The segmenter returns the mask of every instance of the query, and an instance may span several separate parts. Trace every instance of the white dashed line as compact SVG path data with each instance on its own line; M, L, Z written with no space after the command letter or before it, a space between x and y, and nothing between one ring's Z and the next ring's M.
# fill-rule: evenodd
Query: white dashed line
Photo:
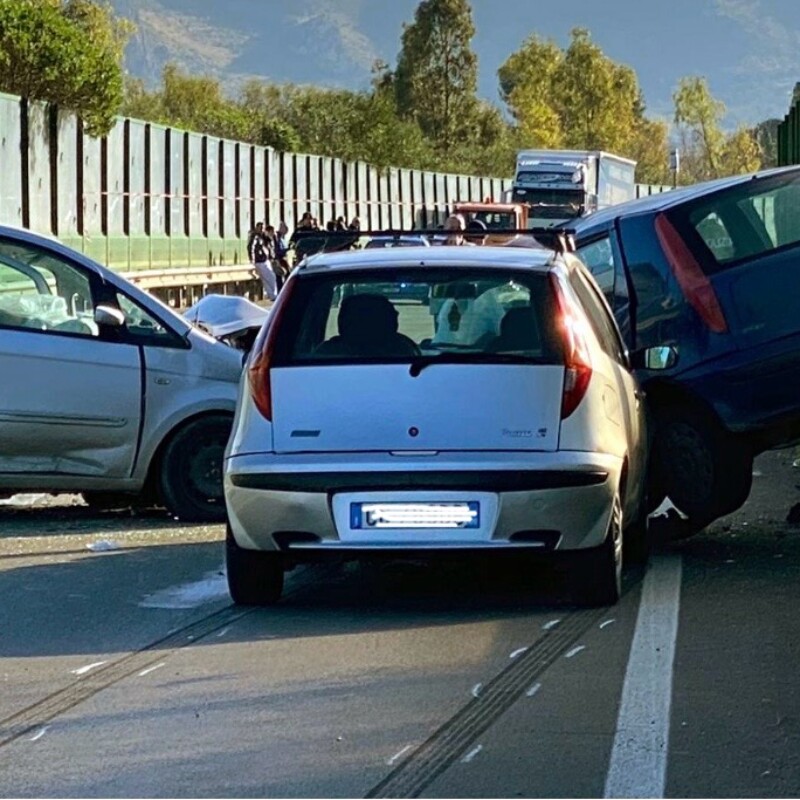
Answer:
M565 654L565 658L571 658L587 648L583 644L575 647L570 650Z
M605 798L664 798L668 752L675 646L678 629L682 567L680 555L667 555L653 559L644 580L640 605L624 682L616 730L604 793Z
M87 673L93 669L97 668L109 662L105 661L99 661L71 671L71 673L77 676L80 676Z
M138 677L142 677L160 668L165 666L165 661L155 665L147 668L138 673Z
M602 629L612 624L617 620L613 619L610 619L603 622L599 625L599 628Z
M461 763L468 763L472 761L484 747L482 745L478 745L474 748L461 759Z
M218 639L224 636L229 632L230 628L226 627L216 635Z
M542 627L543 630L550 630L559 624L562 621L559 619L555 619L545 623Z
M412 748L412 745L407 745L397 753L386 761L387 765L391 766L395 764L405 754Z
M514 659L516 658L525 652L530 648L527 647L522 647L512 652L509 656L510 659Z
M476 698L478 697L483 687L483 683L477 683L472 689L472 696Z
M526 692L526 697L532 697L538 693L541 688L541 683L536 683L529 688Z

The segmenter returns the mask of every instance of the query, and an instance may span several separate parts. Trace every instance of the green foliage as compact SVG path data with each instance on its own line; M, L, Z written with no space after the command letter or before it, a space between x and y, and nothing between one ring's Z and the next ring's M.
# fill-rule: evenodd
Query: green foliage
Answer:
M757 170L761 164L760 148L751 131L741 128L726 136L721 127L721 122L726 110L725 105L714 98L705 78L692 76L681 79L673 97L675 104L675 122L679 127L682 145L681 181L685 183L690 183Z
M286 151L316 153L375 165L511 176L517 151L526 148L603 149L636 159L639 182L669 183L668 154L671 147L667 122L648 118L635 71L608 58L585 29L575 28L565 49L533 32L498 70L499 91L512 122L495 106L477 98L477 59L470 45L475 32L469 0L420 0L412 22L403 28L396 70L377 61L370 90L360 92L250 80L230 97L215 77L189 75L173 64L165 66L160 87L152 91L136 78L123 81L122 58L134 25L115 14L108 0L0 0L0 91L54 103L81 116L90 135L102 135L112 127L116 113ZM686 77L675 90L675 131L682 157L681 181L687 183L775 164L777 159L777 119L726 135L720 124L726 108L713 97L704 78Z
M134 29L129 21L116 18L110 4L86 0L0 0L0 90L28 98L57 104L61 109L74 112L83 118L87 132L93 135L104 135L112 127L123 96L122 58L126 42Z
M416 10L414 22L404 27L401 49L393 82L400 117L417 122L437 153L446 155L454 145L473 133L478 109L476 94L477 80L477 58L469 45L475 32L470 5L466 0L422 0Z
M761 155L761 163L763 168L770 168L778 166L778 128L781 123L780 119L768 119L756 125L752 130L752 134L759 147Z
M639 162L638 180L657 183L667 180L668 158L667 130L665 123L645 119L642 95L635 73L629 67L615 63L592 41L588 30L577 28L572 31L570 45L563 51L551 40L544 40L534 34L527 39L519 50L509 56L498 72L500 93L516 123L517 137L525 147L541 148L600 149L633 158Z

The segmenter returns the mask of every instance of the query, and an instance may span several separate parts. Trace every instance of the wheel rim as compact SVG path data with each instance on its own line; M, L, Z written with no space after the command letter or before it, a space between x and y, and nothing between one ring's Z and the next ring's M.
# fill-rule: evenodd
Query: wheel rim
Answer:
M218 442L200 441L188 455L187 462L186 481L193 495L208 498L209 502L218 502L222 500L223 493L222 467L224 448Z
M612 511L611 529L610 533L612 538L615 575L615 580L618 593L621 592L623 560L623 542L622 505L618 495L615 499Z

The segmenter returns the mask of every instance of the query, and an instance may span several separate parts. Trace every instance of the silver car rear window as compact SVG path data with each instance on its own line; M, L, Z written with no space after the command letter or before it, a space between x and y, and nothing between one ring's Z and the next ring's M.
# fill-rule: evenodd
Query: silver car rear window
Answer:
M562 347L556 326L557 307L547 274L522 271L428 268L396 270L382 268L371 271L297 277L277 338L274 364L288 366L315 363L336 363L412 361L421 357L460 356L463 361L500 362L563 363Z

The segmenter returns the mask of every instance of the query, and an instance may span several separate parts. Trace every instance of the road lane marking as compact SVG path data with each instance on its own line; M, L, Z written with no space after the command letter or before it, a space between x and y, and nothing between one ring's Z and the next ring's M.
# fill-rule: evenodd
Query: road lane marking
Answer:
M559 624L562 621L559 619L554 619L544 624L542 627L543 630L550 630Z
M468 763L472 761L478 754L483 749L483 745L478 745L475 747L461 759L461 763Z
M579 645L571 649L565 654L565 658L571 658L573 657L585 649L587 647L583 645Z
M165 666L165 662L161 662L157 664L147 668L139 672L137 676L142 677L160 668Z
M477 683L473 688L471 693L473 697L477 698L479 695L483 686L483 684L481 683Z
M533 697L541 688L541 683L536 683L530 687L526 692L526 697Z
M50 726L45 726L39 730L33 737L30 737L29 741L33 742L37 741L43 737L48 730Z
M218 637L216 638L221 638L227 634L231 628L227 627L226 627L216 635Z
M77 669L71 670L71 674L78 676L85 674L94 669L104 665L109 662L105 661L98 661L100 662L95 662Z
M616 620L612 618L612 619L607 620L600 624L598 628L603 629L608 626L614 623L615 623Z
M625 677L616 730L604 793L605 798L663 798L665 790L674 660L679 615L682 563L679 555L667 555L653 559L644 580L638 616Z
M387 765L391 766L395 764L402 756L412 749L412 745L408 745L403 748L397 753L386 761Z
M516 658L520 655L525 652L530 648L527 647L522 647L512 652L509 656L510 660Z

